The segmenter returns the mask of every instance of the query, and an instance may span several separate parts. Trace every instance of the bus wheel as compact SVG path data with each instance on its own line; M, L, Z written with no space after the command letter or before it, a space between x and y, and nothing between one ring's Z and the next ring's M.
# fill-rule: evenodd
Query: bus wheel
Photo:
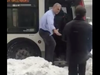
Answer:
M21 43L15 43L8 47L7 57L10 58L19 59L23 59L30 56L41 56L41 52L37 45L28 43L29 42L25 43L27 42L23 42Z

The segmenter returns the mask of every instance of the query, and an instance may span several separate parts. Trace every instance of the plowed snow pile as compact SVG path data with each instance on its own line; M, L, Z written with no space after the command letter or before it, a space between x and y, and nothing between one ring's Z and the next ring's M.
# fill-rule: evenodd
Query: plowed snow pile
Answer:
M54 66L49 62L43 59L44 58L36 57L30 57L28 58L27 58L23 60L8 59L7 62L7 75L67 75L68 74L68 70L66 68L62 68L55 66ZM88 68L87 69L87 73L85 74L89 75L92 75L92 64L91 60L90 60L87 66Z

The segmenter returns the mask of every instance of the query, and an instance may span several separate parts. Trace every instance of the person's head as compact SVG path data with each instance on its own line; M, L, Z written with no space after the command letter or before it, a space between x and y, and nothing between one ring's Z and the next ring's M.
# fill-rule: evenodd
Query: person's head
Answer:
M76 7L75 12L75 16L81 18L83 18L86 14L86 9L82 6L80 5Z
M57 3L54 4L52 9L53 9L54 14L58 14L60 12L61 8L61 4Z

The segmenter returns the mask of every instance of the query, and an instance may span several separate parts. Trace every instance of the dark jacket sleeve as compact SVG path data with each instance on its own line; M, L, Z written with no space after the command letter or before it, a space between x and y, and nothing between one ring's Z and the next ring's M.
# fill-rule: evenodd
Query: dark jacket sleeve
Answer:
M67 41L67 37L69 29L69 25L70 27L69 23L65 25L62 35L62 40L66 42Z
M89 53L91 51L92 47L92 26L90 26L88 32L88 36L89 34L88 39L88 43Z
M62 33L62 40L66 42L67 41L66 30L66 25Z

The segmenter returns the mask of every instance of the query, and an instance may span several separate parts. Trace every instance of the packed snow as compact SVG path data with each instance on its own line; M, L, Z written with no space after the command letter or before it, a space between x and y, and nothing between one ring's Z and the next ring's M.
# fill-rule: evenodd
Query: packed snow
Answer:
M7 75L68 75L68 71L67 67L65 67L63 68L52 65L52 63L47 61L42 58L38 57L29 57L23 60L8 59L7 62ZM92 59L90 58L87 63L86 75L92 75Z

